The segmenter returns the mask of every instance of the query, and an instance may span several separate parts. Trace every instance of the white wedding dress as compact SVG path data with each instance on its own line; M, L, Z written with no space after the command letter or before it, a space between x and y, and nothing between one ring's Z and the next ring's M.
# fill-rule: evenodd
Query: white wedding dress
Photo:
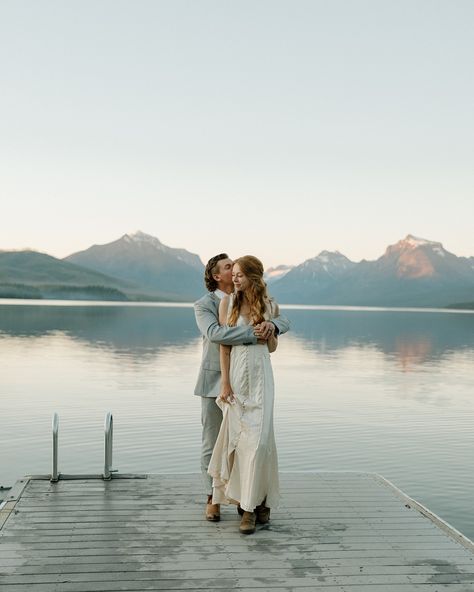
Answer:
M235 399L233 403L224 403L217 398L216 402L223 411L223 419L207 472L213 477L213 503L219 504L240 503L241 508L247 511L252 511L265 500L265 506L272 508L278 507L279 493L278 464L273 425L274 383L269 351L267 345L256 344L248 346L233 346L231 351L230 372L230 381ZM241 315L236 325L249 324ZM266 314L267 319L272 317L270 305Z

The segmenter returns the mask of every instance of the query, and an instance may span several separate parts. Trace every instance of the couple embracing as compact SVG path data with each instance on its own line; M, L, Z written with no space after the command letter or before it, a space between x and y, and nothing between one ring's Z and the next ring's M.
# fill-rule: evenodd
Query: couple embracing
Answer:
M270 509L278 505L279 495L278 466L273 427L274 386L270 355L277 348L278 336L290 329L288 320L279 315L278 305L268 296L263 276L263 264L254 256L245 256L233 261L224 253L209 259L205 271L205 283L209 292L194 305L196 321L203 338L203 355L195 393L202 398L202 441L201 466L207 491L206 519L215 522L220 521L220 504L235 503L241 517L240 532L248 535L255 531L256 523L266 524L270 517Z

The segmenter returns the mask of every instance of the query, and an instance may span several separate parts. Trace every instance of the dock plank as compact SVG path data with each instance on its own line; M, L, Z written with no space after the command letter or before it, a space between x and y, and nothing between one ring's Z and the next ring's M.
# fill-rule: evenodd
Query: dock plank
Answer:
M167 590L267 592L310 590L338 592L474 592L474 544L378 476L364 473L301 473L282 475L282 505L273 511L270 524L260 527L253 536L241 536L238 531L239 519L234 507L223 507L221 523L209 523L204 520L201 481L199 475L156 475L143 479L117 479L107 482L96 479L64 480L54 484L45 479L22 480L17 499L10 501L0 531L0 583L2 592L73 592Z

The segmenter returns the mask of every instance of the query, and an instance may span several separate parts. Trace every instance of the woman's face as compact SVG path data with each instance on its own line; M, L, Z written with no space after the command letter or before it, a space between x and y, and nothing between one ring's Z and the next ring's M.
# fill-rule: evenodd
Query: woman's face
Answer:
M249 286L249 279L245 276L238 263L234 263L232 270L232 280L234 284L235 291L243 291Z

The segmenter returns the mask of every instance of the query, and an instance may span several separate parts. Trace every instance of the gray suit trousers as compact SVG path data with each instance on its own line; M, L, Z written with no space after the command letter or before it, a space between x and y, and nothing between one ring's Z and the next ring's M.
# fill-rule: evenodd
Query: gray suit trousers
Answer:
M222 412L216 403L216 398L212 397L201 397L201 410L202 434L201 465L202 475L206 491L210 496L212 493L212 478L207 471L214 447L219 431L222 420Z

